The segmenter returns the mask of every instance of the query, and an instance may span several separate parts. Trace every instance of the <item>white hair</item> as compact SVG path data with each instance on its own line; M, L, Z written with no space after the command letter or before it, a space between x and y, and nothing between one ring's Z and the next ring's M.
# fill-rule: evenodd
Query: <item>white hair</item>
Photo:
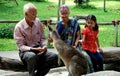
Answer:
M62 5L59 9L59 13L62 9L66 9L68 12L69 13L70 13L69 9L67 5Z
M24 5L23 9L24 13L28 12L30 8L35 8L36 10L36 8L32 3L28 3Z

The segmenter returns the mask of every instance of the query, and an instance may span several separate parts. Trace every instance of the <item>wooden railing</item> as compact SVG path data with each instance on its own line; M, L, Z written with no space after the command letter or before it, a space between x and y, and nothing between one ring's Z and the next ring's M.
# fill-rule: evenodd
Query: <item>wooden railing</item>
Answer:
M118 44L118 27L120 20L114 20L110 22L98 22L98 25L114 25L115 29L114 27L115 31L115 45L117 48ZM20 21L21 20L0 20L0 23L16 23ZM77 20L82 19L86 19L86 16L81 16L75 15L74 18L79 19ZM79 22L79 21L77 22L81 25L85 25L87 23L83 22ZM51 20L50 25L56 25L56 22L52 22ZM42 23L45 24L47 20L41 20Z

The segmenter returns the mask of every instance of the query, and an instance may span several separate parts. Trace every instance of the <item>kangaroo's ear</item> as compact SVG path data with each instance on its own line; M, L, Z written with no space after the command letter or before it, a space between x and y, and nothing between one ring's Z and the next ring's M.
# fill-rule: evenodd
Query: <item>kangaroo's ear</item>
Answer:
M48 24L48 27L49 31L53 31L53 30Z
M52 20L44 20L43 23L46 27L51 24Z

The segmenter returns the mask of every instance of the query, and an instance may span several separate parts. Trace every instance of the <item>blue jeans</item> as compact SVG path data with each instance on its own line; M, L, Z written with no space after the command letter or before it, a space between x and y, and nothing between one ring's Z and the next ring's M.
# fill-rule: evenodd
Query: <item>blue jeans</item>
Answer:
M93 53L90 52L86 50L87 53L90 57L92 61L94 70L95 72L100 71L104 70L103 69L103 57L99 52Z
M81 46L79 44L78 47L79 52L82 52L86 58L88 62L88 67L89 65L88 70L87 74L88 73L90 73L94 72L93 66L90 56L85 52L87 51L82 50Z
M38 56L37 53L31 51L27 51L23 52L19 51L19 55L21 59L26 67L29 73L29 76L44 76L49 72L50 68L54 66L54 67L58 65L57 62L58 58L56 54L53 53L48 51L43 54L44 55Z

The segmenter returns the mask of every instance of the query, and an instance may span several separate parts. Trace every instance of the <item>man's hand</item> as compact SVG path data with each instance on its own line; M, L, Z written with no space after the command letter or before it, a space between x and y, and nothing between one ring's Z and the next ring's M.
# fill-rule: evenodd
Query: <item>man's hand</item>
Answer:
M37 55L41 56L42 55L46 52L43 51L41 53L40 51Z
M46 52L47 50L47 46L43 46L45 47L39 48L38 47L39 51L38 55L40 56Z
M38 52L38 55L41 55L47 51L47 46L45 46L41 48L40 47L36 48L32 48L29 50L33 51Z

